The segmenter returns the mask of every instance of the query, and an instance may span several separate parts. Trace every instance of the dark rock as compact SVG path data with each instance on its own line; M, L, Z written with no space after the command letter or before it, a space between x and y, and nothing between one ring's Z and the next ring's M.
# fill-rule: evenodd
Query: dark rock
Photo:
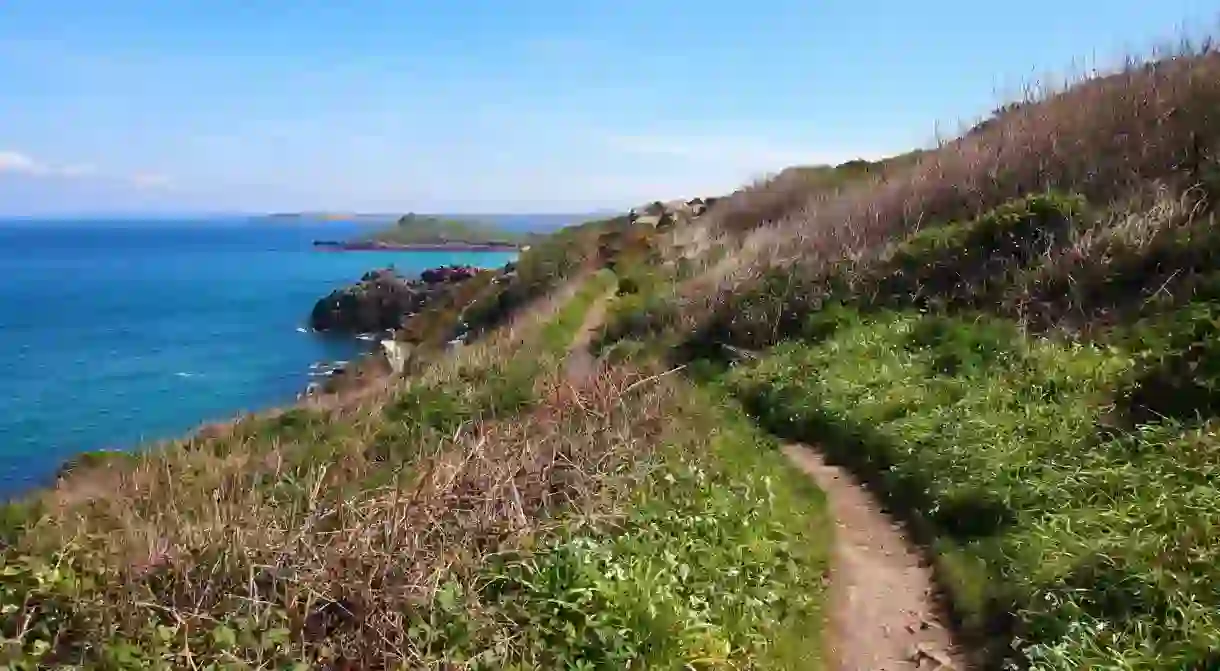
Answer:
M401 279L397 274L393 267L378 269L366 272L361 278L360 282L371 282L381 280L392 280Z
M446 266L426 270L422 272L420 278L424 283L431 284L446 283L460 281L471 278L481 271L479 269L469 266Z
M357 334L387 332L400 328L408 315L419 312L432 297L446 290L448 285L464 281L478 274L481 270L468 266L448 266L425 270L417 280L408 280L400 276L391 268L371 271L363 275L358 283L337 290L316 302L310 317L310 325L314 330Z
M423 300L420 292L407 281L399 277L391 269L366 273L357 284L334 291L316 303L310 316L310 326L318 331L338 331L350 333L366 333L399 327L403 313L418 309Z

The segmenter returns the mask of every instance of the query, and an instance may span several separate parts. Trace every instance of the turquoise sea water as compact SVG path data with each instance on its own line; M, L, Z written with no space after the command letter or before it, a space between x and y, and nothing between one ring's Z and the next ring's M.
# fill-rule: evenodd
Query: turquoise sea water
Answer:
M514 254L469 252L329 252L313 250L311 240L341 238L361 230L357 224L217 220L142 222L0 222L0 416L0 497L48 480L65 458L85 450L128 447L186 432L202 423L290 401L308 384L311 363L349 359L369 346L357 340L319 336L302 330L314 301L333 289L356 280L367 270L392 264L406 275L436 265L462 263L493 267L505 264Z

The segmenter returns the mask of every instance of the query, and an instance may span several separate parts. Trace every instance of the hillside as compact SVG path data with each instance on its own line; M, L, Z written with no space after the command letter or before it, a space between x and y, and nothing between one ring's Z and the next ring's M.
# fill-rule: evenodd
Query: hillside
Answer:
M404 322L394 338L410 350L402 375L374 374L345 389L139 452L83 456L54 486L0 509L2 653L21 668L619 668L779 669L840 668L845 634L878 641L891 618L840 623L830 547L847 523L790 460L836 465L899 517L928 554L951 611L951 624L974 669L1212 669L1220 651L1220 209L1220 52L1186 45L1171 58L1140 62L1004 108L960 138L884 161L789 169L726 196L700 214L595 220L535 239L512 266L471 276ZM485 234L411 218L405 238Z
M1215 218L1220 121L1209 112L1220 98L1220 53L1188 47L1172 59L1141 63L1005 109L963 137L881 170L790 171L723 200L697 227L676 233L668 265L640 270L651 290L613 314L603 347L665 346L675 359L710 368L771 432L811 444L852 469L902 513L929 546L961 630L992 667L1212 669L1220 657L1216 557L1220 556L1217 436L1220 408L1217 392L1220 256Z
M202 429L192 436L131 455L97 452L70 463L54 488L0 508L4 569L0 576L6 658L25 667L176 668L212 664L217 668L454 668L670 667L684 662L805 668L821 655L817 631L825 563L824 534L806 535L825 524L824 504L801 477L788 471L773 442L715 392L694 387L646 360L568 364L569 349L585 347L598 306L611 299L618 281L606 260L645 252L655 236L612 219L563 230L523 253L515 267L456 284L452 302L417 314L402 334L415 340L407 378L381 377L294 407ZM455 351L442 345L464 313L479 336Z

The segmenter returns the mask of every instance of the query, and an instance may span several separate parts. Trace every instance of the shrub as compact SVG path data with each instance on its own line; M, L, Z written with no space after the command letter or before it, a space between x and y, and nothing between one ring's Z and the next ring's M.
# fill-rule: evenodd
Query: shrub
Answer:
M57 473L57 477L66 477L75 472L108 467L114 465L120 466L129 465L138 457L130 452L118 450L95 450L87 452L80 453L66 460L60 467Z
M1179 310L1162 317L1145 320L1136 326L1128 345L1136 348L1140 371L1120 397L1120 403L1132 422L1142 424L1169 418L1186 421L1195 421L1220 416L1220 305L1211 303L1190 304Z
M932 370L941 375L955 376L967 372L982 372L993 366L1008 366L1019 354L1019 332L1013 324L993 318L981 317L972 322L966 322L958 318L930 315L920 320L910 332L908 347L916 351L927 350L933 354L930 364Z
M1036 330L1070 330L1091 335L1102 335L1114 326L1177 307L1200 292L1206 292L1220 247L1220 241L1210 204L1193 191L1179 197L1154 188L1155 199L1141 197L1104 217L1097 224L1077 231L1071 244L1047 256L1041 263L1021 273L1005 297L1003 310Z
M713 315L699 325L698 330L688 336L685 348L692 352L714 352L722 343L749 349L761 349L787 338L799 336L828 298L837 294L834 279L823 276L814 277L803 275L790 268L776 268L766 272L754 281L722 296Z
M863 310L914 307L937 310L974 310L998 306L1022 269L1064 243L1085 214L1081 198L1054 194L1041 194L1010 202L969 222L930 227L902 242L887 258L844 261L811 269L800 265L767 269L750 281L725 290L717 299L715 312L690 337L688 347L706 351L712 343L725 343L758 350L789 338L822 338L827 324L818 314L828 306L843 306Z
M646 340L661 339L671 331L678 317L678 308L672 299L661 294L655 293L642 294L634 293L618 297L611 306L600 334L594 344L595 351L602 351L620 341L628 339Z
M1049 194L1032 196L1008 203L969 222L928 228L912 236L897 247L891 257L874 268L863 271L866 285L855 290L885 305L940 307L973 307L1002 300L1005 291L1010 290L1017 272L1066 242L1082 216L1084 202L1079 198Z

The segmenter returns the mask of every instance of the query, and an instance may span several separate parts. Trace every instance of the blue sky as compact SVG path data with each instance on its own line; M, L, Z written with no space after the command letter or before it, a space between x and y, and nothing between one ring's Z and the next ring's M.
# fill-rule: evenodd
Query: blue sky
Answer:
M1044 74L1112 62L1188 29L1197 33L1216 24L1216 5L1198 0L1025 0L1013 4L971 0L774 0L730 3L719 0L482 0L3 0L0 4L0 215L329 209L371 211L533 212L625 207L647 200L725 191L763 173L797 163L831 162L902 152L975 119Z

